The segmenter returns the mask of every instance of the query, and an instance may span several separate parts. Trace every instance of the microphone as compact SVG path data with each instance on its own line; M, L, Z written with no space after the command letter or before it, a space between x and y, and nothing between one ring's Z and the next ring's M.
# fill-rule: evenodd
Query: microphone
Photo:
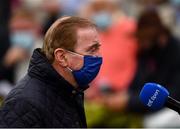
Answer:
M167 89L160 85L155 83L146 83L142 89L139 96L141 102L147 107L148 107L153 110L158 110L164 107L167 107L173 110L178 112L180 115L180 102L176 100L169 96L169 93Z

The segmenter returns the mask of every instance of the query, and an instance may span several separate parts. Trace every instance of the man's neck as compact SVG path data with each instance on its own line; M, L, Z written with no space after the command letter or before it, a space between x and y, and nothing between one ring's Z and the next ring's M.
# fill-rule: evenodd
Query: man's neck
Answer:
M60 65L58 65L58 64L54 62L52 65L55 70L67 81L74 87L77 88L78 87L76 82L71 71L69 69L60 67Z

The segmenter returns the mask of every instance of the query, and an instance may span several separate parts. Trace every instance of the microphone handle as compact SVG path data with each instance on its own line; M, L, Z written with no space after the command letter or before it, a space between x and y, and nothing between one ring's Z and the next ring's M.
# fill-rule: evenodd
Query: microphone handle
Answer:
M180 114L180 102L176 100L169 96L168 96L167 100L165 104L165 106L176 111Z

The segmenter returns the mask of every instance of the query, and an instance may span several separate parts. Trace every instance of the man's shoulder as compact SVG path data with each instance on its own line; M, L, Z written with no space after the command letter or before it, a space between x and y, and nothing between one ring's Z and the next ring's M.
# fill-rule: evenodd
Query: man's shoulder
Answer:
M8 96L5 100L0 110L0 127L27 127L40 126L41 124L41 120L45 111L40 104L33 100L28 98L29 97L24 95L18 90L12 90Z
M27 101L35 104L36 105L41 105L39 104L43 103L43 100L45 96L46 98L45 94L46 88L45 83L42 83L44 82L37 80L39 79L31 78L30 76L26 75L23 79L16 84L16 85L8 95L5 101L8 101L13 99L14 100L23 99Z

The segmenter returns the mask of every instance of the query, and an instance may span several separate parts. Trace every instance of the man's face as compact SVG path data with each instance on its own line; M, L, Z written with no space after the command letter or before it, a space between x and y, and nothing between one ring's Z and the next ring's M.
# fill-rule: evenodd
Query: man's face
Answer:
M78 28L77 35L77 44L75 46L74 52L75 52L81 55L78 55L69 53L69 57L68 66L73 70L78 70L83 67L84 62L83 61L83 56L79 56L82 55L86 55L97 56L101 56L100 51L100 47L101 45L99 40L99 36L97 30L94 28L80 28L79 30Z
M77 32L77 43L75 47L75 52L79 53L80 54L85 55L100 56L100 54L99 49L101 45L99 40L99 36L97 30L94 28L85 28L83 29L79 29Z

